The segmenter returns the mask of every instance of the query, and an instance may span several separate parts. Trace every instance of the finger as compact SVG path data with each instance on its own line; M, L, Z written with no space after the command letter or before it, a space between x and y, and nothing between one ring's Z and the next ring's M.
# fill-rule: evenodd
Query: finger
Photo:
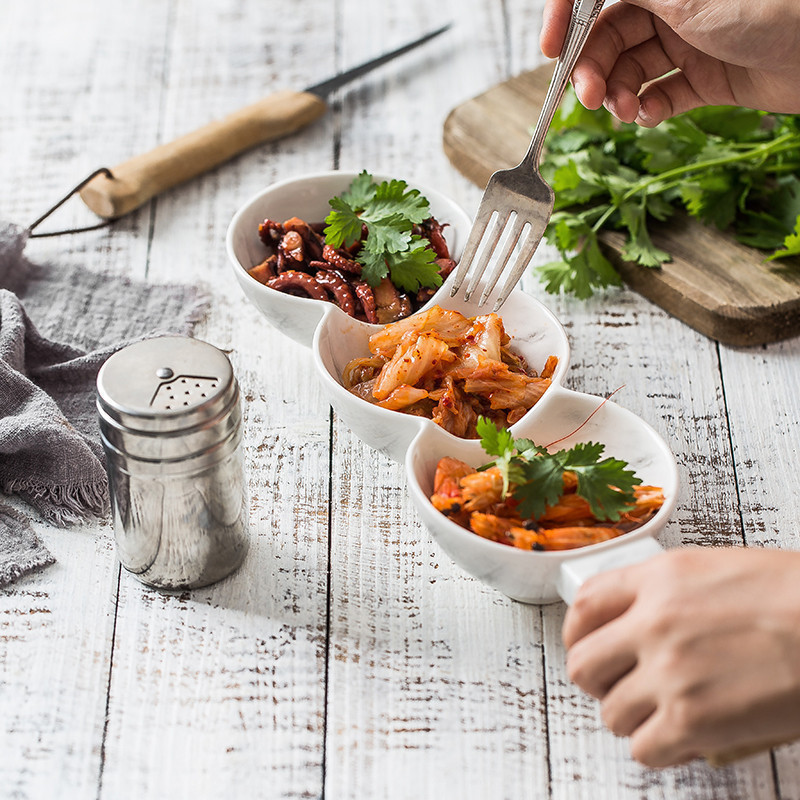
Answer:
M608 110L623 122L634 122L640 110L640 92L646 83L664 76L675 68L675 64L665 51L659 40L654 38L624 52L619 58L608 77L606 84L606 96L603 103Z
M647 684L648 677L641 667L637 667L624 676L607 692L602 702L602 718L607 727L617 736L629 736L643 724L656 710L657 705L651 686Z
M642 92L639 98L639 108L635 121L644 127L654 127L664 120L683 112L706 104L702 98L696 92L683 73L678 72L653 82Z
M688 745L683 727L675 723L665 711L664 707L659 707L631 734L630 741L631 754L635 760L649 767L666 767L682 764L699 756L700 752Z
M589 634L576 643L569 651L567 657L567 671L570 679L587 693L599 699L604 698L611 687L636 666L637 660L635 637L631 635L630 626L623 616L607 624L600 629Z
M573 74L581 79L598 79L604 82L623 53L653 38L656 32L652 15L643 9L623 3L617 3L602 11L577 63Z
M637 583L630 578L631 568L602 573L587 580L579 590L571 607L568 609L562 631L562 636L565 646L569 649L579 640L591 632L619 616L632 604L637 592Z
M545 7L543 12L542 27L540 34L540 49L547 58L556 58L560 55L569 23L572 9L572 2L568 0L546 0Z

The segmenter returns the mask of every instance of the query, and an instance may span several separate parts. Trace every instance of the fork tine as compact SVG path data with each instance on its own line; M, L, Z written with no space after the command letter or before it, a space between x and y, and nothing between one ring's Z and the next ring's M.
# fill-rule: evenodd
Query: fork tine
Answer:
M538 237L531 235L532 228L528 235L528 238L522 246L513 269L509 272L508 276L494 305L494 312L504 303L508 296L514 288L527 268L532 257L537 249L542 237L540 234Z
M505 269L526 226L530 227L529 223L517 212L513 212L506 227L508 232L506 241L502 250L497 257L497 262L493 271L483 290L478 306L482 306L494 289L500 277Z
M493 215L493 229L482 237L484 241L484 246L479 258L470 266L469 274L470 280L465 290L464 295L465 301L469 301L484 274L502 236L505 226L505 222L500 219L500 212L496 211Z
M481 214L486 210L480 207L454 275L451 286L451 296L455 296L468 272L472 261L478 249L480 243L488 226L491 221L494 214Z

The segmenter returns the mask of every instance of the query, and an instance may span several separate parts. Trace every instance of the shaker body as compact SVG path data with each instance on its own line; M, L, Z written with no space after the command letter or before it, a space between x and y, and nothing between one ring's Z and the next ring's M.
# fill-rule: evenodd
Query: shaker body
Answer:
M241 448L241 412L238 386L225 356L210 345L181 337L166 337L138 343L112 356L98 375L98 410L111 496L117 554L123 566L145 584L167 590L198 588L216 582L240 567L249 546L248 497ZM171 376L126 404L119 399L128 396L125 386L147 375ZM164 388L173 396L179 394L174 387L180 387L179 403L163 408Z

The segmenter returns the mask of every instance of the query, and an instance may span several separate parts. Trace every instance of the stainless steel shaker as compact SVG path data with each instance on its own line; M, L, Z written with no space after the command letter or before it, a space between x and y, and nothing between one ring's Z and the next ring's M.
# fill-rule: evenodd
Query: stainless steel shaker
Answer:
M111 494L117 552L122 565L146 584L163 589L193 588L208 585L228 575L242 563L248 548L248 500L241 453L241 409L238 385L228 358L219 349L199 340L178 336L165 336L140 341L113 354L102 367L97 377L97 406Z

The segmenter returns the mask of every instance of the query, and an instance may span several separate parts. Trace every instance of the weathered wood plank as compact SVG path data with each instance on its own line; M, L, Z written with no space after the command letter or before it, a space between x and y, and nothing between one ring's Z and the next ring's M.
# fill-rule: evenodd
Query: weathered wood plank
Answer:
M35 523L34 527L57 560L56 564L29 576L0 591L0 747L0 782L3 796L11 798L60 797L68 786L74 797L95 797L101 758L100 748L104 726L118 570L109 525L63 530Z
M573 345L573 359L567 382L571 387L603 397L619 389L613 399L652 425L672 447L680 466L681 492L677 510L662 538L664 546L735 545L743 543L736 485L728 443L726 411L715 345L631 292L621 291L586 302L542 297L563 320ZM644 770L629 758L626 743L615 739L601 724L598 704L569 683L564 669L565 654L559 637L564 608L556 605L544 608L545 650L548 673L548 727L550 731L553 798L593 797L598 784L614 789L615 797L713 798L717 796L774 798L770 761L764 758L715 772L698 761L679 770Z
M152 141L158 125L160 92L151 90L151 74L162 74L169 4L151 2L138 6L94 1L74 7L64 3L53 9L47 3L5 4L3 11L5 30L14 32L2 49L3 122L0 126L0 178L4 187L14 187L0 196L0 219L27 227L94 169L114 162L123 153L137 152ZM131 277L144 275L150 214L146 208L105 230L28 242L27 254L33 261L78 264L85 268ZM50 231L96 223L100 221L77 198L68 202L37 230Z
M332 568L331 647L326 790L334 797L416 797L437 793L465 797L517 797L523 786L544 786L547 769L539 610L511 602L464 574L448 560L417 521L405 492L402 468L369 450L337 425L335 445Z
M800 356L800 342L793 340L757 349L721 348L720 358L723 372L726 402L729 409L730 435L736 466L736 476L745 540L750 546L796 550L800 548L800 502L787 477L796 470L800 440L800 384L797 367ZM781 798L800 797L800 745L795 744L777 749L774 754Z
M2 5L4 44L0 51L0 90L4 98L0 128L0 182L5 187L0 200L0 219L27 226L99 163L102 140L94 136L98 120L110 121L105 134L123 147L138 148L151 137L157 118L157 101L141 90L149 74L161 72L168 11L164 4L149 2L146 17L137 6L97 2L58 5L37 2ZM62 530L35 524L58 563L0 593L3 610L3 632L0 636L0 716L4 721L2 728L0 779L6 797L95 797L101 762L118 572L110 526L98 525ZM119 275L143 277L147 246L147 213L114 230L29 242L26 255L36 263L74 264ZM97 221L78 201L72 201L41 227L52 229ZM117 116L121 109L137 108L138 115Z
M242 568L223 583L189 595L167 596L145 589L127 575L121 585L101 796L114 798L134 787L137 793L195 797L261 794L290 798L319 796L322 779L326 639L329 424L328 407L313 384L311 355L269 326L245 300L231 273L224 247L226 227L236 208L258 190L279 178L330 167L330 121L323 120L292 138L260 148L157 199L148 274L151 280L199 281L213 290L212 313L196 334L229 353L243 392L246 466L251 493L252 549ZM278 74L288 85L303 86L317 78L317 70L333 71L333 37L329 12L307 7L291 15L268 14L256 21L237 12L235 3L223 1L177 7L169 51L160 139L169 139L254 100L270 89ZM305 46L319 55L309 60ZM303 49L285 46L301 40Z
M331 631L326 792L332 797L519 797L547 784L547 758L539 610L515 604L465 575L445 557L416 519L406 493L402 468L364 447L344 427L335 428L333 476ZM441 150L441 125L451 104L503 69L503 18L500 6L478 6L468 15L463 6L449 1L436 7L443 21L453 18L458 24L437 43L434 54L421 54L418 63L387 70L343 100L341 162L347 169L369 167L438 187L470 208L478 194L447 163ZM343 46L353 60L366 56L377 39L389 46L399 35L401 11L344 2ZM425 12L425 3L403 5L404 35L409 38L438 23Z

